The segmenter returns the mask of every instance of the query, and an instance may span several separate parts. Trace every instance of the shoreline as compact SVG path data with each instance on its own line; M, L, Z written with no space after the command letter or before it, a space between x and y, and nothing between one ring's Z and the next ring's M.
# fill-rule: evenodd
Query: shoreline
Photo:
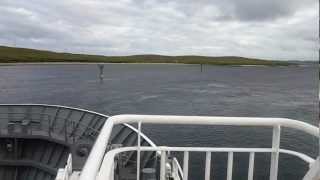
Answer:
M91 62L33 62L27 63L29 62L23 63L20 62L16 63L0 63L0 66L9 66L26 65L89 65L106 64L135 64L139 65L144 64L150 65L148 64L157 64L162 65L160 64L177 65L196 65L198 64L193 64L175 63L109 63Z
M120 56L111 56L95 55L83 54L61 53L50 51L45 51L34 49L18 48L14 47L0 46L0 65L4 66L13 65L44 65L60 64L64 65L75 64L144 64L163 64L186 65L200 65L227 66L289 66L297 63L283 61L279 60L265 59L253 58L238 56L212 56L190 55L171 56L152 54L148 54Z
M0 63L0 66L19 66L38 65L94 65L101 64L110 65L119 64L142 65L153 65L151 64L160 65L182 65L187 66L185 65L194 66L198 66L202 64L197 64L177 63L109 63L101 62L103 63L97 62L18 62L16 63ZM203 64L201 65L208 66L219 66L238 67L278 67L297 66L301 66L296 64L294 65L288 65L284 66L280 65L251 65L247 64L241 65L231 65L233 64L228 65L210 64Z

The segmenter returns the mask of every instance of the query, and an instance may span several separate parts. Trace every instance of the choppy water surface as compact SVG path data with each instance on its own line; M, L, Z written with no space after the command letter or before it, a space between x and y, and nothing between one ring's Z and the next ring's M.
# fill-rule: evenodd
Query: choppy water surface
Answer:
M316 125L318 117L318 72L317 67L227 67L205 66L202 74L198 65L137 65L116 64L112 65L105 65L105 79L102 83L98 78L98 69L96 65L39 65L17 66L0 66L0 103L33 103L56 104L83 108L111 115L127 113L144 114L204 115L217 116L249 116L272 117L285 117L301 120ZM240 128L224 127L162 126L158 127L150 126L144 126L144 131L159 145L189 146L262 147L271 147L271 130L267 128ZM316 155L317 149L315 138L293 130L283 129L281 140L281 147L308 153L311 157ZM290 180L301 179L306 170L306 165L300 160L281 154L279 180ZM255 178L259 180L268 179L269 169L269 156L256 154ZM190 175L194 180L203 179L205 155L200 153L191 153L191 159L193 170ZM235 154L234 171L237 180L247 179L248 154ZM226 153L213 154L213 173L216 179L224 179L226 172Z

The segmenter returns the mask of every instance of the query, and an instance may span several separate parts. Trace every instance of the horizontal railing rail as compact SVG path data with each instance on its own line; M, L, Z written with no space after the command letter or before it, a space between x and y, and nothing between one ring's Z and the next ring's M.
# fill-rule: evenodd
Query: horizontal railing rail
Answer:
M233 149L223 148L218 149L219 151L228 152L228 180L232 180L232 173L233 153L240 151L250 153L250 162L254 163L254 153L262 152L267 153L271 153L270 180L277 180L279 153L284 153L294 155L304 160L310 164L314 159L304 154L290 150L280 149L280 137L281 127L287 127L302 131L315 137L319 138L319 128L300 121L283 118L264 118L242 117L225 117L191 116L169 116L147 115L119 115L110 117L103 127L96 141L86 162L80 177L80 180L94 180L97 176L102 179L110 179L110 172L114 169L113 164L114 163L109 160L113 158L112 152L116 152L116 150L106 153L107 147L107 142L108 142L114 125L126 123L138 123L138 145L132 149L137 151L137 172L140 172L140 152L147 149L141 146L139 139L141 134L141 128L142 124L160 124L195 125L218 125L241 126L264 126L273 127L272 148L267 149L255 148L252 149L248 148L237 148ZM177 147L171 149L168 146L166 149L162 149L164 151L168 150L187 151L189 147L183 147L180 149ZM184 164L183 172L184 171L183 179L186 180L186 165ZM204 152L212 151L215 149L198 149ZM185 153L184 159L189 160L189 153ZM137 180L140 180L140 173L137 173ZM209 162L210 153L208 153L206 158ZM152 150L157 151L161 149L155 148ZM189 149L190 151L197 150L195 149ZM165 174L162 170L160 174ZM210 174L208 171L206 174ZM164 156L163 153L160 154Z

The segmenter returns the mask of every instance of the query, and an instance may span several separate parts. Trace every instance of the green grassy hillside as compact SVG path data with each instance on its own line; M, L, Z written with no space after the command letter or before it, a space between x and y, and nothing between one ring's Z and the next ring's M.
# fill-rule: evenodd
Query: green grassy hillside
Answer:
M122 56L108 56L90 55L82 54L60 53L49 51L45 51L32 49L8 47L4 46L0 46L0 63L20 63L43 62L90 62L94 63L98 62L113 63L173 63L196 64L225 65L268 65L273 66L280 65L285 66L291 64L286 62L265 60L248 58L228 56L224 57L217 57L195 56L173 56L151 55L144 55Z

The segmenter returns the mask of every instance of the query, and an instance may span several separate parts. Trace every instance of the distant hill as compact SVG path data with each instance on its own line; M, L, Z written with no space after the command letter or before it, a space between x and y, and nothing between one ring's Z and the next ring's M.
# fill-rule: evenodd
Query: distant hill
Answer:
M164 63L172 63L195 64L225 65L254 65L285 66L293 64L288 62L276 61L258 59L239 57L230 56L218 57L196 56L174 56L152 55L143 55L121 56L110 56L92 55L82 54L62 53L32 49L21 48L17 48L4 46L0 46L0 63L20 63L43 62L76 62L99 63Z

